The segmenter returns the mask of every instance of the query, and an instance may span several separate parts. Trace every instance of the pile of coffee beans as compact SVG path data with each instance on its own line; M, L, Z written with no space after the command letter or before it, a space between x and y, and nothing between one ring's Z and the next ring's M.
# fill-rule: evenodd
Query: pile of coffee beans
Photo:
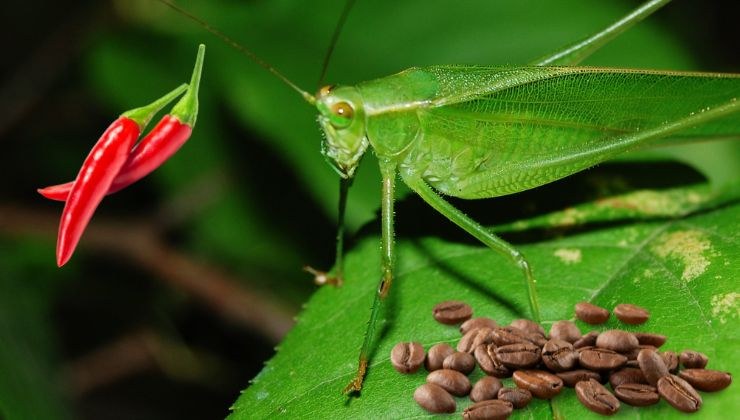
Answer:
M516 409L525 407L533 398L550 399L559 394L563 387L573 387L580 402L590 410L605 415L612 415L620 409L620 402L639 407L657 404L661 398L680 411L690 413L701 409L702 399L697 390L709 392L719 391L729 386L732 379L730 373L705 369L709 359L702 353L692 350L685 350L679 354L658 350L668 339L663 335L651 333L633 333L621 330L593 331L583 335L575 323L565 320L553 323L548 334L538 323L521 318L501 327L493 319L482 317L472 318L473 310L468 304L458 301L446 301L434 306L433 315L438 322L448 325L460 325L461 338L455 348L445 342L434 345L426 352L419 342L399 342L391 351L391 363L398 372L406 374L418 371L423 365L429 373L424 384L417 388L413 397L420 406L431 413L452 413L456 411L456 397L468 396L474 403L462 412L464 419L505 419ZM610 315L608 310L586 302L576 304L575 314L578 319L593 325L606 323ZM615 306L613 313L620 321L632 325L642 324L649 319L649 311L629 303ZM468 376L477 366L487 375L472 385ZM502 378L512 378L516 388L503 386Z

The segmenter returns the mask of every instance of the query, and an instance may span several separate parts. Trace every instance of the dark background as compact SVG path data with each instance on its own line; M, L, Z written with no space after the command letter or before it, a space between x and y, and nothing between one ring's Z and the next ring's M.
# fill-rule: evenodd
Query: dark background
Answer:
M152 1L76 2L10 1L3 2L3 48L0 75L0 173L5 181L0 186L0 418L220 418L263 365L314 288L300 265L331 266L333 255L335 179L318 154L319 133L309 109L288 90L197 25ZM512 26L502 45L485 52L488 37L475 22L445 20L457 3L436 1L415 20L392 19L412 7L359 0L337 47L337 58L329 68L329 79L349 83L392 73L412 65L449 63L516 64L591 31L619 15L610 10L592 18L594 2L583 2L546 18L555 26L521 26L538 15L538 2L524 2L533 16L524 12L487 18L490 26ZM122 111L149 102L189 77L198 42L208 43L201 99L201 115L191 143L152 176L103 202L70 264L59 270L54 263L55 234L61 206L37 196L35 188L71 180L97 136ZM180 1L205 20L253 48L303 86L313 89L339 10L330 2ZM676 2L650 19L649 25L681 49L681 58L655 65L659 68L735 71L739 68L737 16L730 1ZM350 210L349 223L353 231L373 219L377 201L373 163L365 163ZM640 66L644 53L623 48L635 63L603 55L599 59L611 65ZM452 14L461 18L487 14L477 3ZM609 7L623 12L640 2L610 2ZM459 45L437 45L427 36L460 41ZM290 132L295 143L280 137L280 131Z

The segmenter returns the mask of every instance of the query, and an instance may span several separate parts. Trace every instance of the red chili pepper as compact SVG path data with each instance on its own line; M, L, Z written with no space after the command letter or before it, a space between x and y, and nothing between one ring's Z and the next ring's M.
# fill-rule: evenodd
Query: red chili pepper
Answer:
M69 260L86 226L103 197L108 193L124 167L128 168L116 186L120 189L139 179L159 166L181 146L188 138L196 121L199 101L197 97L205 47L200 44L191 83L182 99L174 106L170 115L166 116L137 147L137 154L131 159L131 149L139 135L151 118L156 113L185 89L183 85L148 106L126 112L107 129L88 155L76 179L70 187L60 223L57 245L57 264L61 267Z
M162 107L181 94L186 85L182 85L158 100L149 105L126 112L109 126L87 156L71 188L60 222L57 245L57 265L61 267L69 260L84 230L98 205L110 187L112 182L127 159L130 151L141 131L149 121Z
M198 101L197 97L205 47L200 45L195 66L188 91L173 109L170 115L165 115L155 127L133 148L128 159L117 174L106 194L112 194L136 182L156 169L174 154L189 138L196 121L198 108ZM53 200L66 201L72 188L73 182L64 183L37 190L45 197Z
M189 125L183 124L176 118L167 114L133 149L120 171L112 182L106 194L112 194L132 184L152 172L178 150L190 136L192 129ZM40 194L49 199L66 202L74 182L67 182L37 190Z

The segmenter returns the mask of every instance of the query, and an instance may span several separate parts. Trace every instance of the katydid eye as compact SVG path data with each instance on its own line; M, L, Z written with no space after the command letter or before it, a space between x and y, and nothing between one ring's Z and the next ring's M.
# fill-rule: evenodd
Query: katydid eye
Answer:
M350 104L346 102L342 101L336 103L331 106L332 118L331 117L332 124L340 128L349 125L354 114L354 110Z
M352 107L349 103L345 102L339 102L332 105L331 109L333 113L337 116L342 117L346 119L351 119L354 111Z

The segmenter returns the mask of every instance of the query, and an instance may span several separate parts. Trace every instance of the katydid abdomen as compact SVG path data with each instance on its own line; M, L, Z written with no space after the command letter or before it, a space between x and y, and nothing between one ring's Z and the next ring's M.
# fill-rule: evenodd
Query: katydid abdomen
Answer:
M367 138L379 157L396 161L403 171L413 171L443 194L464 198L480 198L506 195L548 183L582 170L629 150L665 136L678 140L733 136L740 128L735 100L740 94L740 76L705 73L684 73L594 68L550 67L501 68L461 66L436 66L425 68L414 68L392 76L361 84L357 87L365 110ZM678 116L684 121L675 125Z

